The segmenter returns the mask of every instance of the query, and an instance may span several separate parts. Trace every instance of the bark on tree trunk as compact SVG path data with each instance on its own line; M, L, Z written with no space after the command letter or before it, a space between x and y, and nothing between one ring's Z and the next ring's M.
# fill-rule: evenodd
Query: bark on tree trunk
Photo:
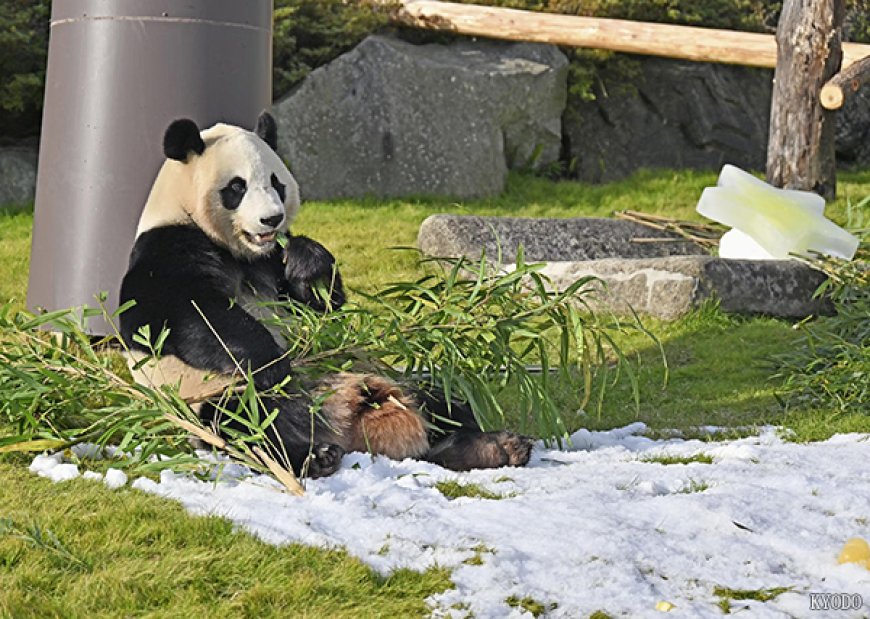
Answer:
M777 65L775 70L767 160L767 180L774 186L814 191L831 200L836 194L836 175L834 142L835 114L822 108L819 97L822 86L838 71L842 60L841 33L844 16L844 0L785 0L776 35L778 47Z

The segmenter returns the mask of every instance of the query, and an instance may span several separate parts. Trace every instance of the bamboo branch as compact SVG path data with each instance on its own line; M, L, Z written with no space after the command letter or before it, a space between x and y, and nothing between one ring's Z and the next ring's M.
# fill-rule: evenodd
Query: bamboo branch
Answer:
M672 232L679 235L682 239L664 238L636 238L631 241L642 243L661 242L691 241L707 249L717 247L724 230L721 226L678 220L667 217L627 210L614 213L617 218L634 222L656 230Z
M179 389L179 395L184 402L189 405L198 404L210 399L224 395L237 395L243 393L246 387L243 383L235 385L221 382L209 384L207 384L197 390L188 390L183 393Z
M870 54L843 69L824 84L820 93L820 100L823 107L829 110L836 110L842 107L847 97L853 95L859 91L862 86L870 83Z
M300 496L304 495L304 489L293 472L283 467L270 457L258 446L254 446L251 450L256 458L285 488L291 495ZM163 417L211 446L224 451L232 450L230 444L218 435L193 423L166 412Z

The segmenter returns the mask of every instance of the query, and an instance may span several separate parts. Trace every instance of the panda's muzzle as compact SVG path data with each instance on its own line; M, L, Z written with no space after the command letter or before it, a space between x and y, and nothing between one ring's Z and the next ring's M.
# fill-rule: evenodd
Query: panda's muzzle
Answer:
M276 239L278 232L278 227L283 223L285 216L281 214L261 218L260 223L272 229L267 232L259 233L252 233L244 231L245 235L250 242L256 245L263 246L273 243Z

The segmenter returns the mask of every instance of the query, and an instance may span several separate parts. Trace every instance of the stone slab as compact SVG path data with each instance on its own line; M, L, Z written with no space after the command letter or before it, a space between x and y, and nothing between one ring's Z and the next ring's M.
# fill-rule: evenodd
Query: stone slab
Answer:
M607 307L619 313L628 313L632 307L636 312L667 320L679 318L709 299L718 299L722 310L734 313L767 315L791 318L830 313L833 309L827 300L814 299L813 294L826 276L796 261L787 260L769 261L720 259L712 256L695 255L645 259L629 259L613 258L598 260L570 262L549 262L543 270L558 289L563 289L579 278L592 275L600 279L598 294L591 298L593 307Z
M547 262L542 273L552 280L556 288L563 289L581 277L592 276L598 278L598 295L583 298L594 307L607 307L618 313L636 312L670 320L684 315L709 299L718 299L723 311L797 318L815 314L828 314L833 310L828 300L812 298L826 276L797 261L726 260L710 256L695 244L687 242L636 243L631 239L660 237L673 239L676 235L657 231L633 222L591 218L559 219L531 219L436 215L427 219L421 226L418 243L424 254L439 257L465 257L477 261L483 252L494 261L500 244L503 266L515 261L518 246L523 246L526 262Z
M673 233L656 230L630 221L603 218L572 218L560 219L433 215L422 223L418 237L418 245L423 252L429 255L443 257L480 257L481 251L493 259L500 254L504 263L515 261L518 248L522 245L526 262L551 261L574 261L621 257L648 258L678 255L704 254L703 249ZM662 242L636 242L632 239L666 239Z

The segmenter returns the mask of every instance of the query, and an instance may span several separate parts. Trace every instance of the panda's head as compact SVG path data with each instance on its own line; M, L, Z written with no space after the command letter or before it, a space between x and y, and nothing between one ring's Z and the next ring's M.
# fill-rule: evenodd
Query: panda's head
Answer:
M254 132L224 124L218 124L201 132L192 120L184 119L171 122L164 135L164 152L167 158L156 179L138 227L137 236L150 229L161 226L194 223L214 241L228 250L239 259L255 259L274 250L277 235L286 230L298 211L300 201L297 183L276 152L277 132L274 119L265 111L260 117Z

